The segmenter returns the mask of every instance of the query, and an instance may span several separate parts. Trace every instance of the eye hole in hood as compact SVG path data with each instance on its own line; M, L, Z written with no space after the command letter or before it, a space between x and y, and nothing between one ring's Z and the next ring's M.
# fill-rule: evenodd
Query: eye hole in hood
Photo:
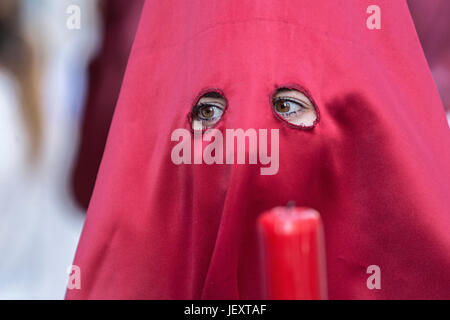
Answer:
M319 114L317 106L311 96L306 90L288 87L281 87L274 92L271 97L272 110L276 118L288 124L289 126L300 129L313 129L319 121Z
M190 114L190 120L193 130L206 130L213 127L221 120L224 113L227 107L227 101L222 91L216 90L212 90L202 94L201 94L195 105L194 105Z

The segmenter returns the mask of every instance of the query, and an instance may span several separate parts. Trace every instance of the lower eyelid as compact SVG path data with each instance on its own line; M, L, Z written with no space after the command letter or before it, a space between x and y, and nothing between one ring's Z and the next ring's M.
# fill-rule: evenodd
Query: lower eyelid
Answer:
M201 120L206 122L207 121L211 122L217 120L215 119L220 119L220 116L215 117L210 119L201 119Z
M303 110L298 110L296 111L290 112L286 114L286 113L284 114L280 113L281 116L285 117L289 117L293 115L296 115L302 111Z

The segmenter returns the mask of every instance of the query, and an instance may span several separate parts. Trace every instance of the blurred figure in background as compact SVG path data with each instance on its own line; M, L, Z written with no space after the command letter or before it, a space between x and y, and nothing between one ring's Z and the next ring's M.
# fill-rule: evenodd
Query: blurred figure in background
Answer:
M450 1L446 0L430 0L426 1L420 0L408 0L408 3L412 17L431 71L445 108L446 108L447 116L450 125L450 17Z
M95 51L98 41L96 1L88 0L69 1L39 0L1 0L0 5L0 144L1 151L0 166L0 299L58 299L64 297L68 276L66 272L71 264L83 221L83 212L75 205L68 188L68 180L77 139L79 113L84 99L87 65ZM66 29L67 9L70 4L78 5L82 13L82 26L80 30Z
M83 208L87 209L91 196L102 157L110 125L120 90L127 63L144 0L125 1L121 0L105 0L100 2L103 17L104 35L102 45L100 50L89 66L89 87L82 122L81 137L78 154L72 180L75 197L77 201Z

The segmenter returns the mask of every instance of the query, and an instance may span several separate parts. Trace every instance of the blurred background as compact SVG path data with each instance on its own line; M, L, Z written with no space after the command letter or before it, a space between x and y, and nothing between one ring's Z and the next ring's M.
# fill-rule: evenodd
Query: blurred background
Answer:
M68 277L67 270L72 261L102 154L109 126L138 21L143 0L0 0L0 148L1 152L0 163L0 299L62 299L64 295ZM81 23L77 26L77 17Z
M67 269L71 265L95 181L131 47L137 27L144 0L0 0L0 257L0 299L63 299L68 279ZM408 0L413 19L450 123L450 13L450 0Z

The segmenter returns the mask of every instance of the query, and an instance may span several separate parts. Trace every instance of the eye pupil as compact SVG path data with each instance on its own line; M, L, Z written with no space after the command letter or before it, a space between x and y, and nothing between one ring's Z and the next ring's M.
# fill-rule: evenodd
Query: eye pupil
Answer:
M286 101L281 101L276 104L276 110L281 113L285 113L291 110L290 102Z

